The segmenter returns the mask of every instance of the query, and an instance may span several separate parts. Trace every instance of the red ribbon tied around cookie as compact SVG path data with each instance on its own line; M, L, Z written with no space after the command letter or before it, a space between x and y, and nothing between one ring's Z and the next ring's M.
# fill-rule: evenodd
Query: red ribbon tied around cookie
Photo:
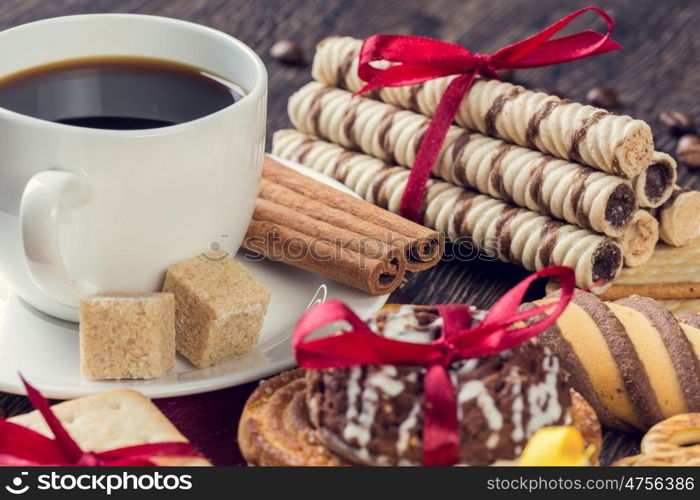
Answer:
M424 37L395 35L374 35L365 40L360 53L358 76L367 83L357 94L383 87L415 85L433 79L459 74L447 87L437 107L422 141L411 171L402 199L400 214L414 222L420 222L422 201L426 184L447 132L463 99L477 75L492 78L498 78L496 71L500 69L520 69L547 66L593 56L621 49L621 45L611 39L615 21L599 7L589 6L571 13L533 36L500 49L492 54L473 53L460 45ZM587 11L594 11L604 20L608 30L604 35L592 30L586 30L554 39L550 39L575 19ZM385 61L398 64L381 69L371 65L376 61Z
M374 332L345 305L338 300L330 300L308 310L300 319L293 334L293 344L298 364L311 369L331 369L373 364L389 364L425 366L424 391L423 464L431 466L456 464L458 458L459 432L455 391L448 374L448 367L456 360L482 357L516 347L537 335L553 324L572 299L574 287L574 271L569 267L551 266L531 275L509 291L491 308L483 321L473 327L469 307L458 304L437 305L443 324L441 337L429 344L420 344L395 340L383 337ZM518 310L532 281L546 276L558 277L561 283L561 293L556 302L522 311ZM308 341L309 336L321 329L340 321L348 322L352 329ZM545 316L525 326L515 326L521 322L549 312Z
M158 456L181 457L202 457L191 444L184 442L165 442L131 446L100 452L83 451L71 437L51 409L47 400L32 386L22 379L30 402L40 413L54 435L52 439L21 425L0 418L0 465L9 466L153 466L158 465L151 460Z

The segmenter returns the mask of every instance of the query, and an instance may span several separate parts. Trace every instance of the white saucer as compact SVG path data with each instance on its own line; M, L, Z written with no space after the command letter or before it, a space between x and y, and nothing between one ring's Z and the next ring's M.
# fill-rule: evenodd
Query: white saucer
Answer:
M343 300L363 318L369 317L385 303L388 296L372 296L317 275L276 262L242 260L246 266L271 292L272 296L258 345L247 354L212 368L198 369L179 356L175 369L166 377L145 381L128 380L95 382L82 379L80 375L77 325L50 317L32 308L15 295L0 276L0 391L25 394L18 376L19 372L48 398L68 399L119 388L133 388L152 398L177 396L205 392L241 384L260 379L295 365L291 344L291 332L299 317L309 305L331 298ZM346 187L306 167L280 160L303 173L349 193Z

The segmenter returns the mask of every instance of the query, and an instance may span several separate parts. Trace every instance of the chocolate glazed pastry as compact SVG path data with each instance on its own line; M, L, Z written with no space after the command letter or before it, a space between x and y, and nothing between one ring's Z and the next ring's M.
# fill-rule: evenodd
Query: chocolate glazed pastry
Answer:
M265 382L255 391L246 405L239 428L239 444L246 460L255 465L420 465L422 460L423 392L424 367L371 365L365 367L307 372L305 389L301 388L301 370L289 372ZM486 465L499 460L516 460L528 438L540 428L549 425L571 424L579 428L587 442L600 449L600 428L595 414L582 397L569 388L566 375L559 367L557 359L535 339L513 350L487 357L456 362L451 367L457 397L460 434L459 464ZM411 342L428 342L440 334L441 320L434 308L425 306L388 306L370 323L370 327L388 337ZM597 463L597 453L591 460Z
M572 386L593 406L604 427L623 432L635 432L644 431L663 419L682 413L700 410L700 333L698 316L675 318L658 302L652 299L636 296L612 302L603 302L590 293L579 291L557 322L540 336L541 341L556 354L565 370L570 373ZM554 300L556 293L535 304Z
M620 246L611 239L570 224L566 224L529 210L512 206L499 200L433 178L427 183L423 206L423 224L440 232L454 242L472 246L488 256L517 264L531 271L551 265L563 265L575 268L578 287L589 287L601 280L606 283L595 290L602 292L619 273L622 266L622 252ZM298 162L341 181L364 199L397 214L409 173L407 168L389 165L371 156L349 152L341 147L292 130L281 130L273 135L273 154Z
M566 100L541 92L534 92L506 82L477 78L460 105L455 120L461 126L561 158L588 165L599 170L626 178L633 178L649 165L653 152L652 131L646 122ZM319 42L311 70L314 79L325 84L356 92L365 85L358 75L358 54L363 41L348 37L332 37ZM380 88L372 97L405 109L410 109L432 117L446 88L455 77L451 76L428 81L418 85Z
M629 181L529 149L512 145L500 140L452 126L448 132L432 173L438 178L483 194L614 237L622 235L638 207L634 187ZM413 164L429 120L426 116L397 108L392 105L357 96L343 90L331 88L317 82L311 82L290 96L288 107L290 119L298 130L330 141L349 149L355 149L393 164L409 167Z

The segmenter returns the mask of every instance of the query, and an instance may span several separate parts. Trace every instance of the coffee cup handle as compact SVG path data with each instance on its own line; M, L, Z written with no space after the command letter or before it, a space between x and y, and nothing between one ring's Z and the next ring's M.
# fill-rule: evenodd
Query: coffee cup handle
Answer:
M61 209L78 207L87 201L88 184L85 177L70 172L55 170L40 171L30 179L25 188L20 205L20 222L25 258L30 276L38 287L53 300L69 307L79 308L81 293L69 276L60 253L58 220Z

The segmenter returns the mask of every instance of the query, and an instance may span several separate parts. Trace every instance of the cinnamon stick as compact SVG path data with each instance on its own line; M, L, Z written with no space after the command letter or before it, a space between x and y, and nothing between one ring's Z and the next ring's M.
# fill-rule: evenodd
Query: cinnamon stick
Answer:
M264 180L305 197L308 208L296 204L299 211L315 218L319 218L334 225L388 242L387 237L392 239L391 243L400 248L405 255L407 271L420 271L434 266L441 259L444 249L444 239L439 233L371 204L361 201L356 198L301 174L283 165L266 155L263 164L263 190L267 189ZM383 228L386 237L378 237L378 228ZM326 206L322 211L318 205ZM267 185L268 193L271 188Z
M389 264L386 259L382 260L370 257L343 246L330 243L323 239L305 234L283 224L254 218L249 227L243 245L249 251L257 253L269 259L281 261L287 264L322 275L374 295L381 295L393 292L400 284L405 273L405 266Z
M403 254L398 248L377 239L345 229L342 225L337 225L316 219L298 211L295 204L283 193L276 198L278 202L270 201L261 197L256 200L254 215L254 220L276 223L284 226L313 238L321 239L330 244L348 248L359 254L383 261L387 273L401 274L405 272L406 264ZM295 192L288 191L292 197L298 196Z

